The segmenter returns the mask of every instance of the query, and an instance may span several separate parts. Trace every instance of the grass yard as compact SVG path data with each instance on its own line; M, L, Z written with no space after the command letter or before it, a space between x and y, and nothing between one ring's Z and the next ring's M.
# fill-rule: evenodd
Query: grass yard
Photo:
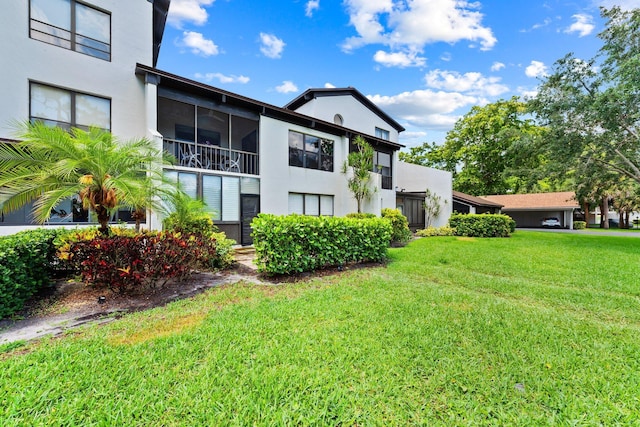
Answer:
M510 239L426 238L390 252L392 260L386 268L356 270L307 282L273 287L242 285L228 286L163 308L128 316L106 326L88 328L68 336L6 351L0 358L0 425L163 425L349 425L446 425L640 425L640 239L633 238L517 231Z

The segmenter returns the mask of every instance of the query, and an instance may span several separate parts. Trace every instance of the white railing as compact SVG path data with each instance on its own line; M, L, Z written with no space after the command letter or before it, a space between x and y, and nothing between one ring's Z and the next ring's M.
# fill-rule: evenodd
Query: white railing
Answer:
M259 156L255 153L224 148L212 145L200 144L169 139L164 139L164 149L171 154L177 159L177 165L186 167L239 173L255 175L259 175Z

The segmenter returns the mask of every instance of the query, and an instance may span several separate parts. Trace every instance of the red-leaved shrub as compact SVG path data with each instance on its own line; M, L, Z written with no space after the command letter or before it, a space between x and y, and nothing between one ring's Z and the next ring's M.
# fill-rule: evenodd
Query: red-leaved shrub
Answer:
M73 242L69 248L68 262L79 272L85 282L98 287L107 287L119 293L125 293L143 290L150 287L161 287L170 279L183 280L194 270L208 265L210 259L216 255L216 240L212 237L205 237L199 234L163 233L150 232L131 236L123 236L97 237L90 240Z

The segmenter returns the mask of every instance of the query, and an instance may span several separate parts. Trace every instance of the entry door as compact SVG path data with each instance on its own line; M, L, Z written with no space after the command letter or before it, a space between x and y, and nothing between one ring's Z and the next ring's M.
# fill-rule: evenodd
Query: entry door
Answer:
M254 217L258 216L259 210L259 195L241 195L241 244L244 246L252 245L253 241L251 235L252 230L250 225Z

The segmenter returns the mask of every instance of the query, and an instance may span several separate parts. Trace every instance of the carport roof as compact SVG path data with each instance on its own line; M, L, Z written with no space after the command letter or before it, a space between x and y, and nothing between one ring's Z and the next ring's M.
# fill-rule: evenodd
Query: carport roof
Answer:
M502 204L503 206L502 211L517 210L571 210L581 207L575 198L575 192L554 192L550 193L517 194L501 195L491 195L481 197L492 202Z

